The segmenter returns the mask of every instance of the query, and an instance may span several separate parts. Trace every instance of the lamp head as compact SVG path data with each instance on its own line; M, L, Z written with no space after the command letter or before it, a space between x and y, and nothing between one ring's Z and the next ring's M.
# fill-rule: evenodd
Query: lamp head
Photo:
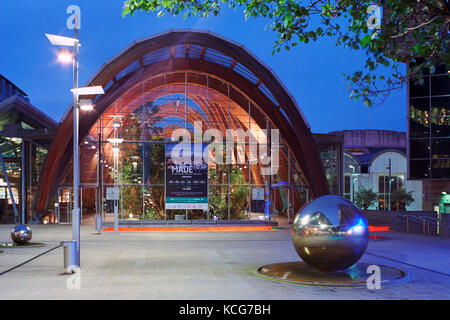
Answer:
M92 102L92 100L87 99L83 99L81 100L80 101L80 109L83 111L92 111L94 108Z
M58 51L58 59L61 63L66 64L72 63L73 59L73 54L71 50L67 48L59 48Z

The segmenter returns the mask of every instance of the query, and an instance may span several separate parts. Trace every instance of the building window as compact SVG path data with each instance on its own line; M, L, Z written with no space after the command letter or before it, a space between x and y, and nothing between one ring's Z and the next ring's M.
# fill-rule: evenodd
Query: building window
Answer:
M440 65L435 67L431 76L426 69L424 79L419 83L410 80L409 87L409 155L408 161L410 170L408 174L410 179L444 179L449 177L448 163L450 163L450 153L447 146L450 145L450 79L445 65Z
M348 199L351 199L351 179L350 175L345 175L344 178L344 197Z
M5 79L2 78L1 81L1 100L7 99L6 98L6 83Z
M380 175L378 183L379 185L379 200L378 202L379 206L379 210L389 210L389 199L391 196L391 210L399 210L399 204L393 201L392 196L395 193L404 188L404 180L402 176L398 176L392 175L391 177L390 192L389 189L389 176L385 175Z

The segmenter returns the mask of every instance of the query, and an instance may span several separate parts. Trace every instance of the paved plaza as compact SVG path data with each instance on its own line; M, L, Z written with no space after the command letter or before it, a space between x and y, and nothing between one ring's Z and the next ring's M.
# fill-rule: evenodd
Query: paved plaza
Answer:
M265 232L132 232L116 234L110 233L96 234L93 226L83 226L81 236L81 288L69 290L66 284L69 275L63 275L63 248L58 248L0 276L0 299L198 299L450 299L450 276L446 275L450 273L450 239L391 232L382 232L389 240L370 241L366 253L360 261L375 264L387 265L401 269L410 275L410 280L406 283L382 286L380 290L370 290L364 287L319 287L294 284L265 279L256 274L257 268L267 264L299 260L291 242L290 228L286 226L280 230ZM0 257L0 274L58 245L63 240L71 240L71 225L33 225L33 242L44 242L45 246L37 248L18 248L4 249ZM8 242L12 225L0 225L0 242Z

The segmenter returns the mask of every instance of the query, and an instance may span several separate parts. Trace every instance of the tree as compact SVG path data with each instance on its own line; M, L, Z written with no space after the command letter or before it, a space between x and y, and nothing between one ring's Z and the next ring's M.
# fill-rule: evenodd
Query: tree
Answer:
M377 194L372 189L365 189L364 187L360 186L357 193L355 195L354 201L357 206L364 209L366 211L372 205L376 202L377 198Z
M305 44L323 37L332 38L336 45L356 50L363 50L367 57L364 70L355 71L352 75L345 75L350 93L350 97L356 100L362 98L366 106L383 102L391 91L400 88L410 79L420 83L426 70L440 63L450 67L450 39L449 35L450 19L450 8L447 0L378 0L383 9L382 23L379 29L370 29L374 24L373 0L311 0L305 1L283 0L207 0L203 1L185 0L128 0L124 2L123 15L133 15L136 11L155 12L159 18L167 13L173 15L183 15L184 18L198 16L205 18L211 15L217 16L226 5L234 9L241 8L246 19L261 17L271 20L270 28L277 34L278 38L275 43L273 53L279 52L281 48L289 49L301 43ZM406 74L400 69L402 63L412 64ZM386 74L379 73L387 70L382 67L388 67Z
M412 195L414 191L405 192L407 191L403 188L402 188L397 191L392 193L391 196L391 202L397 204L397 208L401 211L406 211L406 207L410 205L415 201Z

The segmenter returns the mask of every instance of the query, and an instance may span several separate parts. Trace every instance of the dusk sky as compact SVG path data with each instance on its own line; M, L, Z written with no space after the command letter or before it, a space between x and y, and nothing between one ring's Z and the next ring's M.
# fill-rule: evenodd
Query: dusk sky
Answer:
M365 60L364 52L357 52L334 46L334 41L328 38L316 42L298 46L290 51L283 50L272 56L272 49L276 35L267 27L271 21L262 19L250 19L246 23L242 11L226 10L219 16L205 19L195 18L184 20L180 17L169 17L157 18L155 14L138 13L134 16L122 18L123 0L68 1L64 0L0 0L0 37L2 41L0 53L0 73L10 80L29 95L31 103L58 122L71 103L72 67L60 65L56 59L56 48L51 46L44 34L49 33L72 36L72 30L66 30L66 8L72 4L80 5L81 12L80 86L84 85L103 64L135 40L171 29L187 28L209 30L245 46L271 68L294 96L312 128L312 132L324 132L349 129L378 129L406 131L406 88L392 93L384 104L369 108L365 107L361 101L355 102L351 100L342 73L350 74L362 68Z

